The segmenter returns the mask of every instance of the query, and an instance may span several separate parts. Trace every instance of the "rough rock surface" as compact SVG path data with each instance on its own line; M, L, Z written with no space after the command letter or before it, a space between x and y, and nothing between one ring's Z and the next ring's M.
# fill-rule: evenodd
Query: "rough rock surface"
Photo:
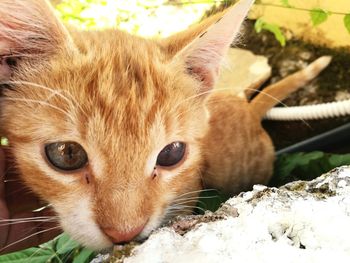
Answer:
M140 262L192 262L288 262L349 262L350 258L350 166L338 168L310 182L300 181L290 183L280 188L269 188L262 186L255 186L253 191L243 193L227 201L217 212L204 215L185 218L175 222L172 226L160 229L150 236L147 241L133 249L129 257L123 257L114 261L131 263Z

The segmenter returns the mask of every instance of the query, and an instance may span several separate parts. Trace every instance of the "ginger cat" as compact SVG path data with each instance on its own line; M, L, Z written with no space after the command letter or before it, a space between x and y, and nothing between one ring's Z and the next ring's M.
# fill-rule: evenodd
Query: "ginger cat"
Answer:
M166 39L158 40L143 39L118 30L110 30L85 32L67 28L56 18L50 5L45 0L0 0L0 75L2 95L0 107L1 135L9 139L11 150L22 178L31 189L52 205L59 217L62 228L83 245L96 249L103 249L114 244L146 237L169 216L181 213L196 202L199 191L205 187L216 187L232 194L248 189L255 183L265 184L271 176L274 153L272 143L260 124L261 116L276 103L268 97L259 94L251 103L223 92L210 94L215 84L223 57L237 34L253 0L243 0L222 14L214 16L200 24ZM329 63L329 58L321 58L305 69L270 87L267 91L280 100L317 75Z

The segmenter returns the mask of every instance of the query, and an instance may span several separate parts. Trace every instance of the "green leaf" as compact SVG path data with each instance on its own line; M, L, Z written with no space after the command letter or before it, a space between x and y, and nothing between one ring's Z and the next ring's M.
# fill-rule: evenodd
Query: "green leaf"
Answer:
M33 248L35 247L13 253L8 254L1 256L0 257L0 262L3 263L46 263L52 257L54 253L50 250L41 248Z
M309 153L300 153L286 154L279 156L275 163L275 169L273 177L270 183L271 186L278 186L283 185L289 182L297 180L311 180L327 172L336 167L350 164L350 154L328 154L321 152L313 152Z
M347 13L344 17L344 24L349 33L350 33L350 12L348 15Z
M314 26L317 26L322 23L326 21L329 15L330 14L321 9L317 8L310 10L310 14L312 22Z
M260 18L258 19L257 19L254 25L254 27L257 33L260 33L261 32L263 28L263 24L266 23Z
M289 4L289 0L281 0L282 5L286 7L290 8L293 7Z
M66 234L62 234L57 238L56 249L56 253L60 255L65 254L79 248L80 246L77 242L73 240Z
M74 258L73 263L85 263L90 262L93 257L94 257L95 253L92 251L88 249L85 248L80 251L79 251L78 255Z
M266 30L274 34L274 35L276 39L281 45L281 46L285 46L286 42L286 39L280 28L280 27L275 24L267 23L260 18L258 19L257 19L254 26L257 33L259 33L263 30Z

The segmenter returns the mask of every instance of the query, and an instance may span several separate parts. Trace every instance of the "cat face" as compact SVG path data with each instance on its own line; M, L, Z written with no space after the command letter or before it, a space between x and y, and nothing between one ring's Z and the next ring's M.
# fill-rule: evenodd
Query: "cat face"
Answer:
M1 103L1 133L8 138L22 178L30 188L51 204L59 216L61 225L74 239L91 248L100 249L136 238L146 237L169 216L189 211L201 187L200 170L202 161L201 150L201 139L205 134L208 127L208 114L204 106L205 93L213 87L222 55L231 42L234 34L221 30L225 24L216 26L226 39L213 44L210 30L196 40L196 38L212 21L197 29L180 34L173 39L158 41L144 40L119 31L84 32L68 31L58 21L45 1L26 1L25 5L19 1L4 1L0 6L0 53L2 61L0 73L6 84ZM16 10L18 17L6 16L12 9ZM245 10L249 8L248 3L243 3ZM34 17L36 23L40 27L33 27ZM15 63L8 63L9 59Z
M152 51L155 47L144 42L142 50L149 49L146 55L138 54L135 47L127 51L125 47L96 42L92 40L85 54L79 53L71 57L67 54L63 54L51 60L34 75L25 77L27 82L5 92L6 99L2 105L3 117L6 121L5 132L9 139L23 178L32 189L52 204L61 219L61 223L64 229L84 244L92 247L103 248L110 243L100 229L115 229L120 233L127 233L140 226L144 226L141 236L145 236L160 224L167 213L167 209L177 196L200 189L200 181L198 169L201 160L199 153L199 140L206 128L206 114L200 99L194 98L197 92L192 88L195 83L189 78L179 77L171 66L160 61L161 53ZM176 146L184 149L173 157ZM127 34L116 34L116 38L129 38ZM124 51L126 55L121 57L115 50ZM179 159L169 163L169 158ZM161 154L166 146L171 145ZM26 74L21 72L22 77Z

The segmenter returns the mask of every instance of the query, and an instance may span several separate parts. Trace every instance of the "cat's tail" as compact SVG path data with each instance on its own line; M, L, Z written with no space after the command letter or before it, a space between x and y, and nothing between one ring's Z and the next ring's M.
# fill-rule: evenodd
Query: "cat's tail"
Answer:
M250 102L250 106L255 113L262 118L264 117L267 111L284 99L290 94L295 91L302 87L317 76L322 70L328 66L331 60L331 56L322 56L313 62L305 68L267 87L261 92Z

